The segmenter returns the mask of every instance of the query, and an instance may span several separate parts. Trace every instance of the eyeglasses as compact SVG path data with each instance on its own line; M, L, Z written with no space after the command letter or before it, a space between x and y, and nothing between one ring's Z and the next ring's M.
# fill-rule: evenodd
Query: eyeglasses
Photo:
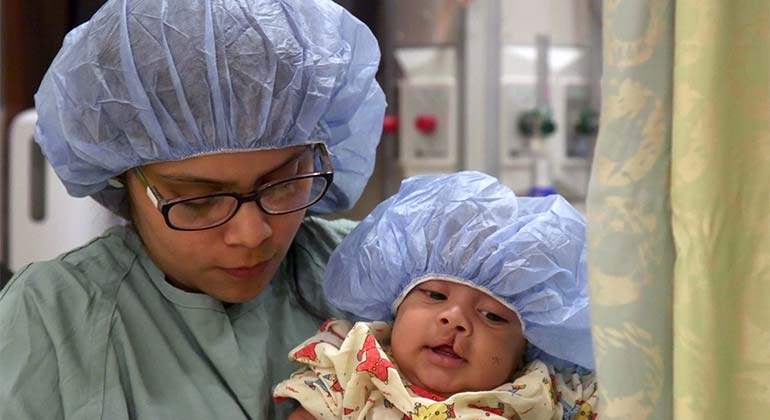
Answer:
M311 206L322 198L333 181L333 167L325 145L319 142L285 165L297 163L300 169L312 166L311 171L275 181L267 182L251 193L243 194L226 192L169 199L164 198L155 186L150 183L139 166L132 170L145 186L148 197L163 215L166 223L173 230L192 231L210 229L223 225L235 216L242 204L254 201L263 212L269 215L282 215L302 210Z

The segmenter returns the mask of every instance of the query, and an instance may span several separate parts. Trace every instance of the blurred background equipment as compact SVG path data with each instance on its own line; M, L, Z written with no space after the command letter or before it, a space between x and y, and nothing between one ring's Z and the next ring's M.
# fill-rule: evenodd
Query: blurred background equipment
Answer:
M397 191L402 178L417 174L473 169L495 175L521 195L561 193L579 209L584 207L598 117L601 62L601 1L521 0L336 0L370 27L380 43L382 59L378 77L388 100L388 108L373 174L356 208L335 217L362 218L382 200ZM30 144L28 126L34 118L33 114L18 115L33 107L33 95L67 31L89 18L104 1L100 0L4 0L0 6L0 176L0 276L32 260L56 255L96 234L110 219L88 199L75 200L63 194L60 184ZM23 181L34 197L18 192ZM31 199L33 214L21 206Z
M21 250L40 249L39 257L47 257L52 252L63 251L72 242L66 238L36 231L42 237L19 238L11 239L11 228L18 220L11 220L11 202L21 198L12 189L11 163L21 178L30 176L32 161L14 162L11 156L11 140L12 121L23 112L33 107L33 96L48 66L58 50L66 32L87 19L101 6L104 0L62 0L53 2L45 0L3 0L0 4L0 288L11 274L9 257L13 253L16 259L13 265L17 267L24 264L22 255L30 255ZM86 215L72 214L64 210L59 217L69 220L81 220ZM53 210L60 206L55 198L48 196L45 203ZM57 178L45 180L53 185L61 186ZM29 157L36 155L30 152ZM26 118L29 123L29 113Z
M34 110L27 110L15 117L10 126L8 147L10 160L9 217L9 241L11 245L8 250L7 269L14 273L31 261L54 258L63 252L85 244L91 239L101 234L107 227L121 222L120 218L114 215L90 198L74 198L68 195L64 187L45 158L33 137L37 115Z
M404 177L420 173L475 169L498 176L519 194L544 195L555 192L564 195L579 208L584 208L599 107L599 82L601 67L601 2L590 0L568 2L550 1L532 2L515 0L459 1L442 0L414 2L395 1L397 12L392 24L395 40L392 53L398 68L397 102L390 101L389 114L399 116L398 165L387 173Z

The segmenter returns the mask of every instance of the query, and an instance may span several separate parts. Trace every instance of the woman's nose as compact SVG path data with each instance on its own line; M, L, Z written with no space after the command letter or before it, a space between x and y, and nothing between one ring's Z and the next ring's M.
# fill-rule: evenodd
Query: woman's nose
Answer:
M461 333L469 333L471 330L471 325L468 318L462 309L458 305L453 305L442 312L440 316L440 322L442 326L453 329Z
M225 242L229 245L236 245L254 248L258 246L266 239L272 236L272 228L268 221L269 216L262 211L258 206L256 202L245 202L239 209L232 219L224 225L226 229L225 236Z

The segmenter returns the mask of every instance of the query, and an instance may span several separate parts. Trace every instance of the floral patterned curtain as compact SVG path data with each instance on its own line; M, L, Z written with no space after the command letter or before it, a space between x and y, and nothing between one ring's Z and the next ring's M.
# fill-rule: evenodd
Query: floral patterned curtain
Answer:
M588 199L590 275L594 340L602 402L601 417L609 419L768 419L770 408L770 4L768 0L605 0L604 5L604 54L602 114Z

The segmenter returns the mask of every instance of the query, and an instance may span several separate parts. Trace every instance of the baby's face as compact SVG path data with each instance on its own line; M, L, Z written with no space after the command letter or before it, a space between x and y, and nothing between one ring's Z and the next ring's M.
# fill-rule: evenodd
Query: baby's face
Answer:
M442 396L447 396L464 391L476 391L492 389L508 381L522 359L526 344L519 320L514 312L484 292L456 283L438 280L431 280L419 285L409 293L399 307L393 327L391 339L393 357L408 381L422 388Z

